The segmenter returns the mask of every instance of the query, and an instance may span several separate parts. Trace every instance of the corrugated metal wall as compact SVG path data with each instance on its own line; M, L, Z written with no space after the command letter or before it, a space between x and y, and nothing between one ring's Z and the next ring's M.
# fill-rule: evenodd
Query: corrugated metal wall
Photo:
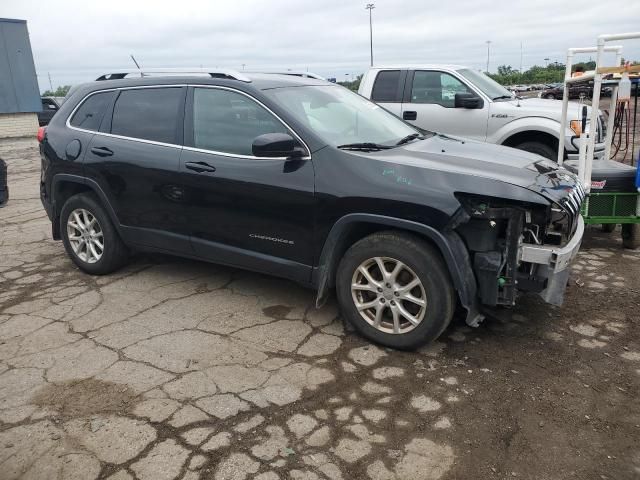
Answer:
M42 107L36 73L27 28L26 21L0 18L0 113L31 112L40 112Z

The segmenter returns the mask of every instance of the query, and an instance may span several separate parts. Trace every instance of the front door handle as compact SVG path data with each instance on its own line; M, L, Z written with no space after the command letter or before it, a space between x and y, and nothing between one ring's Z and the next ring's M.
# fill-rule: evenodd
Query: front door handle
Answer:
M417 118L417 112L415 111L404 111L403 114L403 119L406 120L416 120Z
M185 168L200 173L207 172L211 173L216 171L215 167L205 162L185 162Z
M111 156L115 153L113 151L106 147L93 147L92 149L91 147L91 152L96 155L102 157Z

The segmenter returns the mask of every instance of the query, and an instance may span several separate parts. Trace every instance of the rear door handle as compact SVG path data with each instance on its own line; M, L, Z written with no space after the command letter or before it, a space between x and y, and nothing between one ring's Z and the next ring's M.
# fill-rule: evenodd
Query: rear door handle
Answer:
M92 153L98 156L104 157L108 156L112 156L114 152L108 148L106 147L92 147L91 150Z
M185 168L200 173L207 172L211 173L216 171L215 167L205 162L185 162Z
M403 114L403 119L406 120L416 120L417 118L417 112L415 111L404 111Z

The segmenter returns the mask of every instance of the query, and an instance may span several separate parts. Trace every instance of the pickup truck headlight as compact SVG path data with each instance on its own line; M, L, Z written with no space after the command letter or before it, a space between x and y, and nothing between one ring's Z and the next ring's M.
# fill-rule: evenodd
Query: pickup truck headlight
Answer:
M570 125L571 130L575 133L576 136L580 136L582 133L582 129L581 120L571 120L569 125Z

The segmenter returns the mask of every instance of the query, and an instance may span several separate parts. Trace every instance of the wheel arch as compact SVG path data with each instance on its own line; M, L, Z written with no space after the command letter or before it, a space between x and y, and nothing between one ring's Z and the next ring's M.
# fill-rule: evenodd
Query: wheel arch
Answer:
M446 229L441 231L431 226L408 220L374 214L355 213L343 216L334 224L325 241L320 256L318 265L313 272L312 284L317 288L316 306L321 306L326 299L329 289L334 286L338 263L348 248L360 239L374 232L388 229L410 232L434 245L443 257L461 305L468 311L467 323L476 324L481 320L477 307L476 282L468 252L464 243L457 233Z
M52 178L53 218L52 225L53 233L53 237L56 241L61 239L60 232L60 224L59 219L63 206L68 199L77 194L86 192L93 193L105 209L117 231L120 233L120 224L114 211L106 195L97 182L91 179L76 175L64 174L57 174Z
M559 140L557 136L545 131L539 130L525 130L513 134L503 140L502 145L512 147L514 147L525 142L538 142L547 145L556 151L558 150Z

